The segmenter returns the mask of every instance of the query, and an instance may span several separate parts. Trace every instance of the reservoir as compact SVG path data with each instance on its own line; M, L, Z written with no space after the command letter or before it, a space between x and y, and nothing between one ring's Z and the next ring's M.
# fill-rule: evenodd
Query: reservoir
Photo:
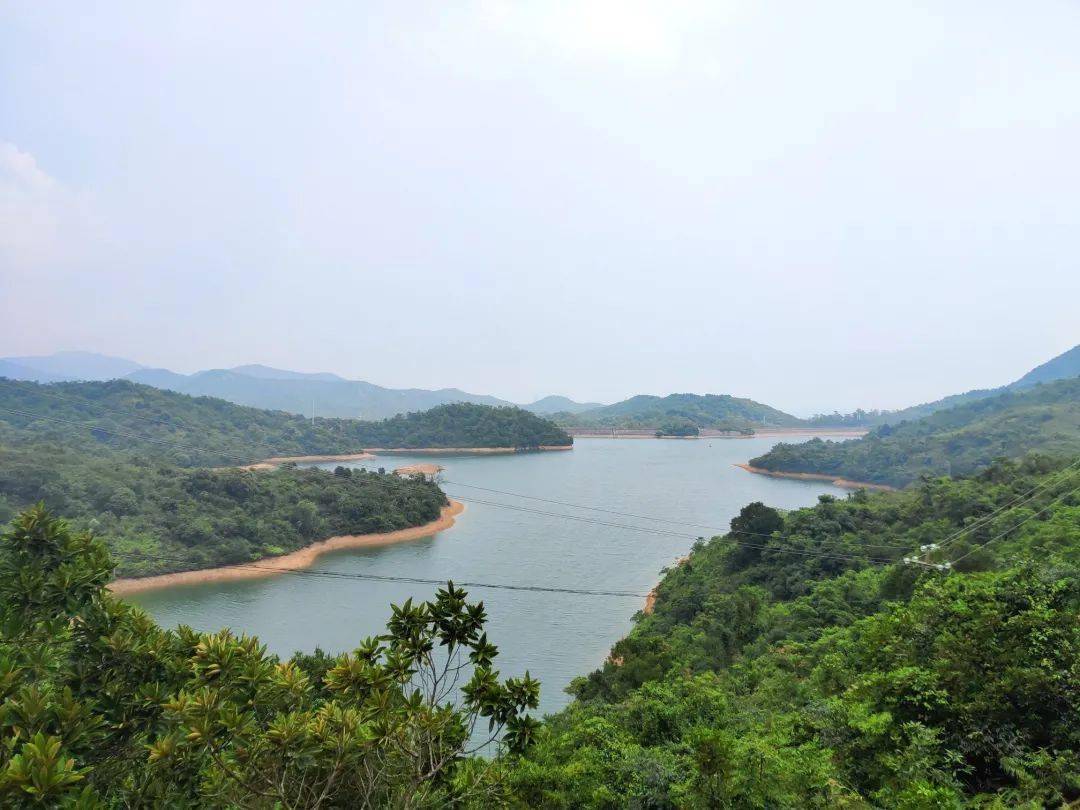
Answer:
M612 644L625 634L663 570L689 551L697 538L723 533L743 505L756 500L785 510L813 504L823 492L843 497L846 492L828 483L778 479L749 473L733 466L765 452L778 441L773 436L744 439L659 440L655 439L578 439L573 451L505 455L440 457L384 456L346 466L390 469L434 460L444 467L442 486L450 497L467 505L454 527L430 537L377 548L342 550L318 557L315 570L533 587L630 592L636 596L608 596L485 588L470 588L470 600L483 600L489 617L487 636L501 651L495 663L503 678L529 672L541 681L541 714L557 711L570 700L563 690L571 680L601 666ZM344 652L355 648L363 638L383 632L391 603L432 598L435 585L282 574L268 579L179 586L129 596L167 627L183 623L207 632L225 627L257 636L273 652L287 658L294 650ZM312 465L333 469L335 463Z

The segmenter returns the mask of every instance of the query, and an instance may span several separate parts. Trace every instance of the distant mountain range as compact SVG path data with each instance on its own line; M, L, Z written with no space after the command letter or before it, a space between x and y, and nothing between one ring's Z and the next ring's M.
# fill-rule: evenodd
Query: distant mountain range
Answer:
M256 365L200 371L188 376L164 369L149 368L130 360L80 351L67 351L45 356L0 358L0 377L41 382L98 381L120 378L194 396L213 396L242 405L310 415L314 407L315 415L376 420L456 402L498 406L517 405L504 399L451 388L437 390L388 388L330 373L307 373ZM898 410L824 415L805 420L753 400L714 394L639 395L611 405L577 402L563 396L547 396L519 407L553 419L564 427L658 428L667 425L741 429L766 426L874 426L918 419L948 408L1054 380L1080 376L1080 345L1033 369L1010 385L967 392Z
M580 403L563 396L551 395L540 399L532 403L520 406L540 415L552 415L558 413L566 413L575 414L605 407L602 403Z
M363 381L346 379L333 373L305 373L259 365L245 365L227 369L211 369L187 375L164 369L147 367L133 361L89 352L66 351L44 356L0 358L0 377L44 383L124 379L158 388L196 396L214 396L237 404L306 415L314 412L320 416L377 420L403 413L422 411L446 404L463 403L504 406L517 404L492 396L474 394L454 388L436 390L387 388ZM599 407L599 403L579 403L562 396L549 396L519 407L541 415L562 411L573 412Z

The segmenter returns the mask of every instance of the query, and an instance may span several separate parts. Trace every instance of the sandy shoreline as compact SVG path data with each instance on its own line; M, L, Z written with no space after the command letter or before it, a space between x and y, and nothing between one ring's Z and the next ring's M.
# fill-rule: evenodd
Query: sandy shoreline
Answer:
M828 429L806 428L777 428L773 429L755 429L754 434L704 434L696 436L668 436L658 437L663 439L706 440L741 440L766 437L799 437L804 436L858 438L867 434L868 430L861 428L840 428ZM598 430L594 432L573 432L575 439L604 439L627 440L656 439L655 432L627 433L617 433L613 436L610 431Z
M304 463L347 462L373 459L378 455L390 456L399 455L498 455L525 452L512 447L480 448L372 448L358 453L329 455L285 456L276 456L246 465L240 465L238 468L253 471L274 469L286 463ZM549 451L572 450L574 445L561 445L557 446L539 446L538 451ZM218 469L237 469L234 465Z
M534 452L530 450L522 450L512 447L496 447L492 448L475 447L467 448L370 448L367 452L373 456L385 455L389 456L398 455L496 455ZM573 445L559 445L557 446L541 446L535 450L542 451L564 451L573 449Z
M746 464L734 465L752 473L766 475L772 477L811 481L826 481L836 486L851 489L867 489L883 491L897 491L897 488L884 484L854 481L827 474L774 471L756 467Z
M267 458L249 465L242 465L239 469L252 470L262 470L273 469L286 463L311 463L341 461L352 461L367 460L374 457L370 452L364 451L350 454L326 455L288 456ZM227 467L221 469L234 469L234 467Z
M389 532L331 537L285 555L266 558L250 563L136 578L120 578L108 585L113 594L124 595L179 585L219 582L264 578L277 575L291 569L310 567L323 553L342 549L383 546L423 538L452 527L456 517L464 511L464 504L451 500L449 505L442 508L440 518L423 525Z

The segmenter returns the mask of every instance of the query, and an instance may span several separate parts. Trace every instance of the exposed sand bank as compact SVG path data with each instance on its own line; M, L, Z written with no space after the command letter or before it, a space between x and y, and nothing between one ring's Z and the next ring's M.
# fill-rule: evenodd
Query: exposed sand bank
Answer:
M756 467L746 464L734 465L750 472L772 477L814 481L827 481L838 487L853 489L867 489L885 491L896 491L897 488L887 485L877 483L853 481L827 474L774 471Z
M832 436L847 438L859 438L869 431L863 428L757 428L753 434L747 434L720 432L712 433L703 431L699 436L664 436L659 438L668 439L709 440L735 440L768 437ZM623 432L618 428L613 435L612 430L572 428L568 429L575 438L590 439L594 438L615 439L656 439L655 430L636 430Z
M351 454L273 457L248 465L242 465L239 469L254 470L261 470L272 469L286 463L316 463L321 462L366 460L374 457L371 453L365 451ZM232 467L222 469L234 469Z
M483 448L475 447L471 448L370 448L367 452L373 456L384 455L495 455L532 452L534 450L522 450L512 447L505 447ZM555 451L572 450L574 445L560 445L558 446L541 446L535 449L541 451Z
M372 448L358 453L330 455L284 456L268 458L248 465L240 465L239 469L255 471L273 469L286 463L317 463L341 461L346 462L372 459L379 455L391 456L399 455L491 455L512 454L522 452L532 452L528 450L519 450L513 447L479 448ZM536 450L543 451L573 450L573 445L561 445L557 446L541 446ZM230 466L219 469L235 469L238 467Z
M441 465L428 463L421 463L419 464L409 465L397 468L392 471L396 475L405 477L418 476L423 476L429 479L445 469Z
M657 591L659 583L647 593L645 604L641 612L648 615L653 612L657 598ZM677 559L675 565L680 566L684 565L689 559L689 555L685 555Z
M442 510L439 518L424 525L389 532L331 537L285 555L261 559L256 562L137 578L121 578L110 583L109 588L114 594L124 595L179 585L210 583L262 578L278 575L290 569L310 567L320 555L332 551L352 548L375 547L424 538L453 526L457 515L464 511L464 504L451 500Z

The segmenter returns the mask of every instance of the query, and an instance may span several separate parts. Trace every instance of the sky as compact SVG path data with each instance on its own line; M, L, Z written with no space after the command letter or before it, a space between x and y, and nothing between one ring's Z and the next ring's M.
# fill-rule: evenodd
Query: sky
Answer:
M902 406L977 387L1001 385L1080 341L1080 8L1076 2L804 2L580 0L576 2L68 3L17 0L0 5L0 356L89 349L183 372L255 362L303 371L328 371L393 387L456 387L524 402L552 392L605 403L636 393L731 393L797 413Z

